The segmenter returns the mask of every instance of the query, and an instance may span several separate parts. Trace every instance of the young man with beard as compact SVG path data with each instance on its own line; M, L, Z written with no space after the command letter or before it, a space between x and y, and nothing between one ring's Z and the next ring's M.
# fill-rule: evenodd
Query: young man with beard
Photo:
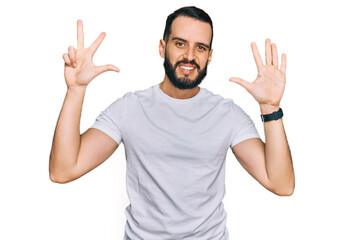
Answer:
M83 30L82 21L78 20L78 48L69 47L68 54L63 55L65 63L65 78L68 89L55 132L50 159L50 177L53 182L64 183L75 180L104 162L116 149L122 141L125 148L127 162L126 181L130 205L124 210L127 218L124 239L213 239L217 240L228 239L228 232L226 226L226 212L223 206L226 153L230 147L241 165L264 187L278 195L291 195L294 189L294 174L291 157L282 122L282 113L279 107L285 84L286 57L283 53L280 69L278 65L278 56L276 46L266 39L266 65L263 64L255 43L251 45L258 71L258 76L252 84L236 77L229 79L244 87L258 101L263 118L266 142L261 141L252 121L245 112L230 99L226 99L198 86L206 75L207 67L212 57L212 47L213 29L211 19L203 10L193 7L185 7L174 12L167 18L164 36L159 45L159 53L164 59L165 75L162 82L142 91L129 92L117 100L98 116L93 126L80 135L79 126L82 104L87 85L99 74L106 71L120 71L114 65L95 66L92 61L92 57L105 36L104 32L88 49L83 47Z

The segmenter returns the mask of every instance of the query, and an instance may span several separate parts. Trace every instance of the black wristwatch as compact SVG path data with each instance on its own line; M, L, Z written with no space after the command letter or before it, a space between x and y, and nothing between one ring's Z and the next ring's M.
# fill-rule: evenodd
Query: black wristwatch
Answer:
M262 122L266 122L274 120L277 120L283 117L283 112L281 108L279 108L279 110L270 114L262 115L261 116Z

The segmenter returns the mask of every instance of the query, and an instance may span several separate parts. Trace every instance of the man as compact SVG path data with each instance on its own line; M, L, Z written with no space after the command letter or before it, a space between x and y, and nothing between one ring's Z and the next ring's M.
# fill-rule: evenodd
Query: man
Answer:
M64 183L75 180L104 162L116 149L121 142L124 144L127 162L127 190L130 204L125 211L127 222L125 228L125 239L163 239L228 239L228 232L226 226L226 212L223 207L226 150L230 147L241 165L259 182L267 189L278 195L291 195L294 189L294 174L291 157L283 126L281 109L279 107L285 84L286 57L283 53L280 69L278 65L278 56L276 46L266 39L266 65L263 64L255 43L251 45L258 71L258 75L253 84L239 78L229 79L244 87L258 101L264 121L265 144L261 141L252 121L231 99L226 99L198 86L206 76L207 66L212 58L212 48L213 28L211 19L203 10L193 7L185 7L174 12L167 18L164 36L159 45L159 53L164 60L165 74L162 82L145 90L127 93L112 104L100 114L92 127L80 135L79 126L82 104L87 85L98 75L106 71L120 71L115 65L95 66L92 61L92 57L106 34L101 34L89 48L84 48L82 21L78 21L77 50L70 46L67 54L63 55L65 63L65 78L68 89L55 132L50 159L50 177L53 182Z

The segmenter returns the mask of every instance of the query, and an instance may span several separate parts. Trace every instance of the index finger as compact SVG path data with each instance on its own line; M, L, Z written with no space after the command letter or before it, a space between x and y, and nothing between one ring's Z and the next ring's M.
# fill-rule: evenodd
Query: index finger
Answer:
M252 50L254 58L255 61L258 69L262 67L263 65L263 63L259 52L255 42L252 42L251 45Z
M104 38L106 34L105 32L102 32L98 37L92 44L89 48L92 54L93 56L94 54L100 45Z
M78 20L77 23L77 48L84 48L84 42L83 25L82 20Z

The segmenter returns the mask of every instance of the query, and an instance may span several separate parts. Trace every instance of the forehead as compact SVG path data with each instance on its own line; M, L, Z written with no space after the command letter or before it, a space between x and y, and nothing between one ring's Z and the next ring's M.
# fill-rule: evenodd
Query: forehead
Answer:
M190 42L201 42L206 44L210 44L212 32L210 24L193 18L183 16L179 16L173 21L171 30L170 39L174 37L178 37L186 40Z

